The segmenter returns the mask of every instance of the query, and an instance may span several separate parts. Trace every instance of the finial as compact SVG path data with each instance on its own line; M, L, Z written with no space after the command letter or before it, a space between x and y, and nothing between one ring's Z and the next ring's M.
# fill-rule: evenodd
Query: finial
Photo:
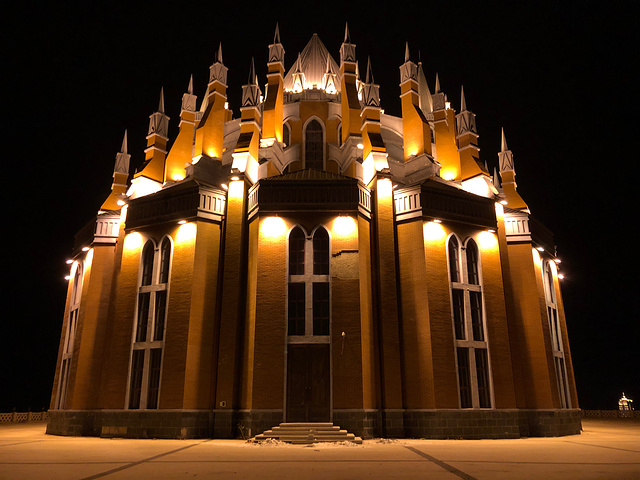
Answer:
M343 43L351 43L350 34L348 28L348 22L345 22L345 34Z
M463 86L461 84L461 112L463 112L467 110L466 103Z
M219 44L218 52L217 52L215 60L220 63L223 64L222 50L221 41Z
M437 71L436 73L435 84L434 93L440 93L441 90L440 85L439 77Z
M191 73L190 80L188 85L188 89L187 91L189 95L192 95L193 93L193 76Z
M256 85L257 83L257 77L255 72L254 57L252 57L251 60L249 75L248 82L249 85Z
M164 114L164 98L163 87L161 87L159 104L158 108L158 112Z
M274 41L273 42L274 44L278 44L281 43L279 31L279 26L277 21L276 24L274 37Z
M406 42L405 45L405 63L409 61L410 60L410 56L408 42Z
M127 129L125 129L123 140L120 153L127 154L128 154L128 148L127 133Z
M369 84L373 84L374 82L372 73L370 56L368 56L367 68L366 75L366 79L365 83Z
M502 128L501 141L501 152L505 152L508 151L508 148L505 135L504 132L504 128Z

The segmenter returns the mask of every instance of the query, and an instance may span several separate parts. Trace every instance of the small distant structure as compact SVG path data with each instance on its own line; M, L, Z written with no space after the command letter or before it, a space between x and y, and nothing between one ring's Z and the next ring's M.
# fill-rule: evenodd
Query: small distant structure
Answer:
M619 412L621 417L629 417L633 416L633 406L632 404L633 400L626 398L624 391L622 396L618 403L619 407Z

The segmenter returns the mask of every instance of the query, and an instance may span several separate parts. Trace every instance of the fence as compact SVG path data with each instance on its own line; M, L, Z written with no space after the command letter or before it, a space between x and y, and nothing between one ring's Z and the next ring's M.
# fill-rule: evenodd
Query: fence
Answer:
M616 418L640 418L640 415L636 415L634 410L581 410L581 414L582 418L607 418L611 419Z
M48 411L34 412L29 411L27 412L17 412L13 411L15 412L0 413L0 424L9 423L21 423L43 421L47 421L49 417Z

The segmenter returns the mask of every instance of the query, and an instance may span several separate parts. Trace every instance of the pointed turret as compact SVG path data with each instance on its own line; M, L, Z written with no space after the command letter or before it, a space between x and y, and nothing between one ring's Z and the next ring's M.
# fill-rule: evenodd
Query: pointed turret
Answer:
M303 91L305 86L305 75L302 69L301 54L299 53L294 67L293 76L293 92L298 93Z
M187 93L183 94L180 117L179 132L167 157L165 166L164 182L182 180L185 176L185 165L192 162L196 121L196 106L197 98L193 93L193 75L191 75L187 90Z
M280 34L278 25L276 22L273 44L269 45L269 55L267 79L267 88L263 116L263 138L274 138L279 142L283 142L283 95L284 73L284 57L285 51L280 40Z
M456 138L456 132L455 111L448 107L447 96L442 91L438 73L436 72L434 93L431 95L433 111L433 122L435 133L435 141L437 156L437 160L441 166L440 175L444 180L461 181L461 170L460 155Z
M508 149L504 129L502 129L501 147L501 151L498 155L499 164L502 188L505 195L505 199L509 208L516 209L528 210L528 206L517 191L517 186L515 180L515 172L513 156L512 152Z
M145 161L134 176L134 180L141 177L157 182L161 185L164 181L165 159L167 154L168 132L168 126L169 118L164 112L164 95L162 87L161 89L158 110L150 116L147 140L147 147L145 150Z
M411 159L425 155L431 158L432 152L432 135L431 128L428 121L420 107L420 102L417 69L417 65L411 61L408 43L406 43L405 48L404 63L400 66L401 92L400 96L402 107L403 133L404 149L404 157L405 163Z
M122 144L120 152L116 154L111 192L101 207L101 210L119 210L123 204L122 199L124 196L127 189L127 183L129 174L130 156L128 153L128 145L127 130L125 130Z
M361 135L360 102L358 96L357 63L355 49L356 45L352 43L347 23L345 25L345 33L343 42L340 49L341 100L342 126L342 144L347 143L349 137L358 137Z
M334 70L331 62L331 58L327 57L325 72L323 76L323 80L322 87L327 93L332 94L336 94L338 91L337 74Z
M197 125L193 161L197 162L203 155L220 160L223 152L224 123L230 119L230 113L226 108L227 97L226 93L227 87L227 68L223 63L221 42L216 53L214 62L210 67L209 80L206 97L203 101L204 110L202 116Z
M478 135L475 118L475 114L468 110L463 86L461 89L461 109L460 113L456 115L456 137L460 154L461 170L461 179L463 182L471 178L481 175L489 176L489 172L479 158Z
M258 179L258 163L260 142L261 106L261 92L257 81L257 77L253 58L252 57L249 72L248 83L242 87L242 99L240 133L233 154L232 170L240 173L244 173L251 183L255 183Z
M363 182L368 185L375 173L389 168L387 159L388 155L381 134L381 115L379 89L379 85L374 83L370 57L367 63L367 69L364 83L362 88L363 106L361 115L362 121L363 165Z

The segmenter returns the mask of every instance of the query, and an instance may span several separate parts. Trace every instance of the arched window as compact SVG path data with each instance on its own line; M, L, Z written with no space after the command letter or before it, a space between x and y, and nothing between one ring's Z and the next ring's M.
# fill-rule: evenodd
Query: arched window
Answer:
M74 349L78 318L79 309L81 301L84 272L83 263L79 261L74 263L75 272L72 277L72 289L70 297L69 310L64 340L58 389L56 404L56 408L61 409L65 408L66 399L70 375L70 370Z
M290 234L289 243L289 275L300 275L304 274L304 265L305 239L305 235L300 227L295 227Z
M323 129L321 124L315 119L312 119L307 125L305 131L305 168L310 169L323 170L324 164L324 148Z
M329 272L329 237L327 231L321 227L315 231L313 238L313 250L314 258L313 271L314 275L327 275Z
M475 285L479 285L478 266L478 251L476 243L471 239L467 242L466 251L466 259L467 269L468 283Z
M285 144L285 148L289 146L290 144L290 140L291 134L290 127L288 123L284 123L283 126L283 143Z
M330 330L330 279L329 275L330 263L329 235L326 229L321 226L316 229L312 237L306 237L301 227L295 227L291 232L289 238L289 257L287 330L289 338L295 337L297 341L304 341L305 337L315 343L328 343ZM307 309L307 304L313 308Z
M561 408L571 408L571 404L568 387L563 345L562 336L557 307L555 291L555 286L553 270L555 267L549 261L545 261L543 265L543 280L551 340L552 350L553 354Z
M492 404L487 340L486 340L483 299L478 250L477 245L473 239L468 240L464 249L466 255L460 256L460 244L456 237L452 235L447 245L452 311L453 330L455 339L460 401L460 408L491 408Z
M128 404L129 409L158 409L162 357L166 324L167 300L168 287L170 276L172 249L172 244L169 237L165 237L157 248L152 240L147 241L142 251L141 262L140 284L138 294L135 328L133 336Z

